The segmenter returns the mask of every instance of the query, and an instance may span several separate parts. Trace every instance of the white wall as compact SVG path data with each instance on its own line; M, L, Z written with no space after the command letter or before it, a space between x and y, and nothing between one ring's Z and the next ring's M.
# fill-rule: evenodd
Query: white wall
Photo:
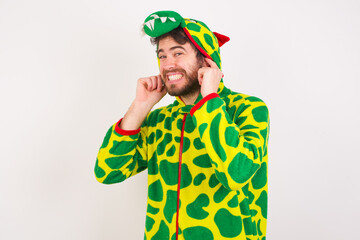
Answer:
M231 41L222 47L223 69L226 85L237 91L257 96L265 100L270 109L271 125L269 152L269 200L268 239L282 240L325 239L354 239L358 225L360 195L358 175L359 163L359 102L358 98L360 75L360 3L354 0L252 1L181 1L128 1L64 0L60 1L32 0L0 0L0 98L1 110L0 239L88 239L143 239L146 204L146 172L131 178L124 183L108 186L97 183L93 171L96 155L107 129L125 113L134 96L136 80L140 77L156 74L158 70L154 50L147 37L140 37L140 26L148 14L160 10L174 9L184 16L202 20L213 30L231 36ZM173 100L169 96L159 104L164 105Z

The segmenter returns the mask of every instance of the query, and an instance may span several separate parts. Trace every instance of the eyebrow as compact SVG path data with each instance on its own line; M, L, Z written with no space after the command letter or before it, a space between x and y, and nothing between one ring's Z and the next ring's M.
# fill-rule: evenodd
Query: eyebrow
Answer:
M186 51L185 48L179 45L180 46L175 46L170 48L170 51L172 51L179 48L180 49L184 50L185 51ZM158 49L157 52L158 56L159 54L160 53L165 51L162 49Z

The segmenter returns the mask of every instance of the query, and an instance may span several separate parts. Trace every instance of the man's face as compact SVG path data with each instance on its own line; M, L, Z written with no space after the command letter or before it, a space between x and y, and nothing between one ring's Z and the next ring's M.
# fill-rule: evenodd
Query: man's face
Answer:
M203 66L203 61L198 60L196 56L197 52L189 42L183 45L176 42L173 38L169 36L159 41L158 50L158 56L160 60L160 73L166 89L168 93L172 96L189 96L199 92L200 90L200 86L198 80L198 70Z

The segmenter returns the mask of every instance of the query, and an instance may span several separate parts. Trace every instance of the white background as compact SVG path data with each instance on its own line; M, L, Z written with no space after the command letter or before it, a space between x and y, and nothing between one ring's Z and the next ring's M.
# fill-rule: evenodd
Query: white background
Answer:
M143 239L146 205L147 177L145 172L129 179L125 183L108 186L96 182L93 171L97 153L108 128L123 116L135 95L136 79L157 74L158 70L154 47L140 33L141 24L150 13L160 10L176 10L183 16L202 20L213 30L230 36L232 40L222 47L224 83L233 90L262 98L270 108L271 126L269 152L269 206L267 240L338 239L356 239L360 215L359 172L359 102L358 98L360 75L360 2L355 0L247 1L162 1L68 0L55 1L41 0L0 0L0 98L1 110L0 239L62 239L128 239ZM166 97L159 105L169 104L174 98Z

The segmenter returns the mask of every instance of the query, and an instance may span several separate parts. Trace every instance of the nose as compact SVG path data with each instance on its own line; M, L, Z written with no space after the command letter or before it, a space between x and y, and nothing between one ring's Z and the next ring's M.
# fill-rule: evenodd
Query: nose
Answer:
M175 69L176 65L176 63L175 59L171 57L167 57L163 62L162 60L162 64L161 62L163 68L165 69L163 70L170 70Z

